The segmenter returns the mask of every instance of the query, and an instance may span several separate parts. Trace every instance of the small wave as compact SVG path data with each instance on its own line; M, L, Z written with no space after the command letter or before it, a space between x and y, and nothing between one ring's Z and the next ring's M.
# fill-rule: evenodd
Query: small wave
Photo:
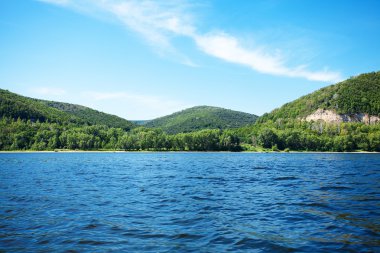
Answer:
M279 181L288 180L296 180L299 178L292 176L288 176L286 177L278 177L273 180Z
M179 200L174 198L169 198L171 199L164 199L159 202L161 203L174 203L179 202Z
M90 240L86 239L83 239L79 240L78 244L85 245L101 245L108 244L108 242L104 241Z
M336 230L341 228L335 225L329 225L324 229L328 230L332 231L330 230Z
M233 244L234 240L230 238L227 238L223 236L219 236L211 240L210 241L211 244L220 244L229 245Z
M210 198L201 197L197 196L192 196L194 197L190 197L195 200L200 200L204 201L211 200Z
M251 249L261 249L265 252L293 252L297 251L293 248L284 246L270 242L271 241L257 239L247 238L247 237L240 240L233 245L235 245L237 249L242 249L246 250Z
M187 177L187 179L205 179L205 177L201 176L189 176L191 177Z
M380 202L380 198L368 196L354 196L356 197L352 197L351 199L356 201L365 202Z
M255 248L261 243L260 240L249 238L246 237L236 242L234 245L238 246L239 249L248 249Z
M89 224L85 226L84 229L88 230L93 229L95 229L99 227L99 225L95 224Z
M147 239L153 239L162 238L166 238L169 236L165 234L152 234L148 233L150 234L143 234L139 235L140 238Z
M172 224L184 226L194 225L195 224L203 221L203 218L199 217L195 218L187 219L174 219L172 223Z
M182 234L178 234L174 236L173 235L173 239L183 239L194 240L202 238L204 236L199 235L184 233L180 233Z
M51 242L48 240L40 240L42 241L38 241L37 244L42 245L48 244Z
M318 189L324 191L333 190L349 190L353 189L351 187L341 186L323 186L325 187L321 187Z
M271 169L269 167L261 166L256 166L251 169L258 170L266 170Z
M324 204L324 203L313 202L311 203L297 203L297 205L309 207L317 207L324 208L328 208L328 205Z

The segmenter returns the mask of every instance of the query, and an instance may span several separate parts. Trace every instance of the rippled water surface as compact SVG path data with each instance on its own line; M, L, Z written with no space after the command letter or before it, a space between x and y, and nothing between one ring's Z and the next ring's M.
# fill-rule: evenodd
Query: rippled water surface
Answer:
M270 154L236 153L13 153L0 155L0 252L196 252L380 252L380 154Z

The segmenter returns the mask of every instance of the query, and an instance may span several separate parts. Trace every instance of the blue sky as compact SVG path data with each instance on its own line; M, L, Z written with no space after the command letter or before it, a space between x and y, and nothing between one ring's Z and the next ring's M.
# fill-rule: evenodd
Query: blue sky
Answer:
M88 0L14 0L0 2L0 87L26 96L80 104L129 119L149 119L161 116L196 105L212 105L261 115L297 98L320 88L355 75L380 70L380 13L380 1L360 1L338 0L334 1L268 0L263 1L229 0L202 1Z

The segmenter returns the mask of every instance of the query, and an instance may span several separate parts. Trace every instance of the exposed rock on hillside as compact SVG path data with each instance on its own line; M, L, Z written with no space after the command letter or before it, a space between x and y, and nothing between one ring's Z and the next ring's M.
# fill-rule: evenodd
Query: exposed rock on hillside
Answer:
M367 122L368 124L376 122L380 116L380 71L358 75L333 85L325 87L319 90L288 103L279 108L274 110L270 113L264 115L258 119L258 123L262 123L270 120L274 122L279 119L289 120L290 119L302 119L317 120L327 118L329 122L351 122ZM324 109L324 111L319 109Z
M304 119L307 121L322 121L330 123L352 122L361 122L367 124L371 124L380 123L380 117L368 115L368 114L363 113L349 114L351 115L345 114L338 114L331 110L318 109L318 110L313 113L309 115Z

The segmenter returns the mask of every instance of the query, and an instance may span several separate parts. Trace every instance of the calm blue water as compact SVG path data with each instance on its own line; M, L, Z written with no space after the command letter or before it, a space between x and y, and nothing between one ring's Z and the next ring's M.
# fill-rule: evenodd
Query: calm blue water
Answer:
M266 154L244 153L36 153L16 154L0 154L0 252L196 252L380 252L380 154Z

